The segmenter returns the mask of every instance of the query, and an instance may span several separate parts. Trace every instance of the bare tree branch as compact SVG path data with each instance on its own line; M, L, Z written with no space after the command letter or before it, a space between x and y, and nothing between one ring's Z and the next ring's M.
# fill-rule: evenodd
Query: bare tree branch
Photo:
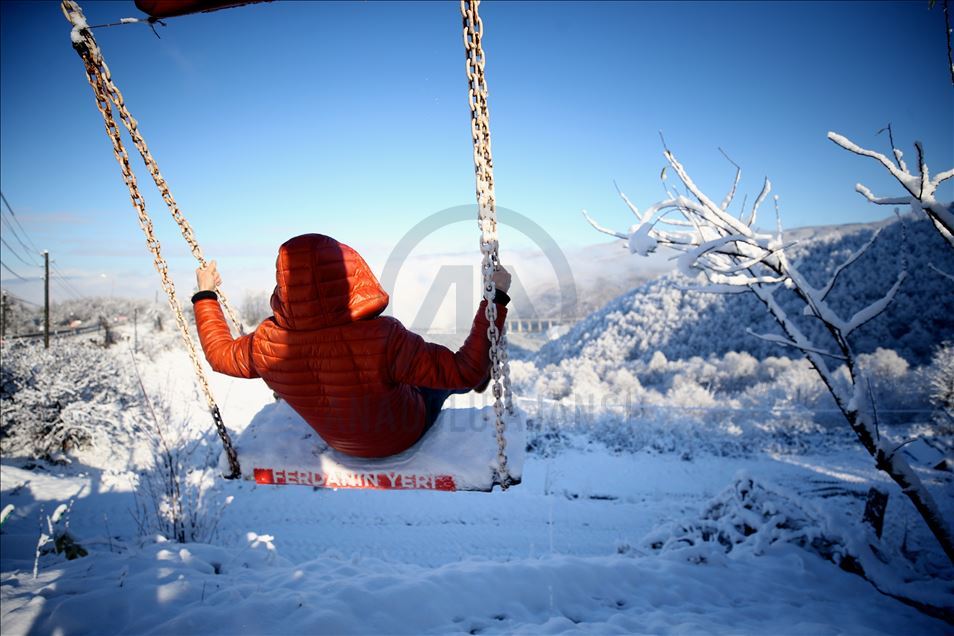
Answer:
M857 312L844 326L841 331L843 336L846 337L859 327L873 319L884 312L893 300L897 292L907 275L906 271L902 270L899 274L895 282L886 294L886 295Z
M874 232L869 240L846 260L841 265L836 268L825 287L820 292L820 297L823 301L828 295L836 283L838 278L843 271L865 254L881 233L883 227L880 227Z
M886 130L888 133L890 146L893 154L894 154L897 164L902 171L907 171L907 167L903 159L903 153L895 144L893 136L893 132L891 123L888 123L885 127L879 130L876 134L880 134Z
M757 217L757 213L759 208L771 190L771 184L767 176L764 180L763 187L756 199L754 203L748 220L746 224L750 227L753 227Z
M875 151L865 149L855 144L845 137L834 132L828 132L828 138L835 143L845 149L856 154L872 158L878 161L901 183L905 185L905 180L911 176L906 170L902 170L896 166L884 155Z
M721 204L721 208L726 211L734 198L741 175L741 167L729 157L725 151L720 146L719 150L722 154L732 165L736 167L736 173L731 187Z
M628 235L608 229L600 225L593 219L589 215L585 209L583 209L582 214L593 227L598 231L611 236L621 239L626 240L628 239Z
M931 495L901 455L884 446L870 412L863 407L867 381L860 369L848 338L852 332L884 312L894 300L907 275L903 247L901 251L901 270L891 288L882 296L844 321L826 300L842 272L858 260L874 243L880 230L834 271L823 289L815 289L785 255L789 245L783 245L778 198L774 197L777 222L775 237L754 232L758 209L771 190L770 181L766 178L746 223L726 211L735 195L737 180L721 205L716 205L694 182L664 142L664 156L695 201L685 196L671 196L646 208L627 235L600 227L584 212L587 219L598 231L629 240L630 252L646 255L660 242L683 252L677 258L681 272L692 278L701 271L711 285L686 291L725 293L751 292L761 301L786 336L749 333L764 340L801 351L818 374L860 442L873 458L877 467L887 473L910 499L954 564L954 536ZM905 188L911 196L902 198L877 198L861 184L857 190L877 204L909 204L914 211L925 211L942 233L954 227L954 208L948 209L933 197L938 183L952 176L944 171L932 182L918 143L920 176L910 174L897 150L898 166L882 154L859 147L837 133L829 133L829 139L851 152L878 160ZM773 296L782 284L804 303L804 313L821 321L835 346L835 352L815 344L787 314ZM678 212L693 231L665 232L655 226L664 216ZM825 358L843 362L848 372L849 387L837 382ZM624 199L631 211L636 207Z
M856 184L856 191L863 195L869 202L881 205L897 205L910 204L911 201L911 197L877 197L867 187L860 183Z
M644 222L643 215L640 214L637 207L631 202L625 194L620 188L617 182L614 180L613 182L618 194L640 223Z
M733 217L727 214L702 192L687 174L684 168L670 151L666 150L664 154L679 177L689 192L690 192L698 199L700 203L726 226L740 233L744 233L744 227Z
M685 292L724 294L735 294L746 293L750 291L747 286L731 285L717 285L716 284L703 286L679 286L678 290Z
M898 162L897 167L883 154L860 147L843 136L829 131L828 138L841 147L856 154L872 158L881 163L909 193L909 197L877 197L865 186L858 184L855 189L873 203L884 205L908 204L913 213L924 212L949 244L954 248L954 204L937 200L935 194L939 185L944 181L954 176L954 169L942 171L932 181L926 160L922 142L918 141L914 144L917 152L919 174L915 175L909 172L901 157L900 151L894 149Z
M938 274L954 282L954 275L943 271L938 268L932 264L928 263L928 267L934 271Z
M918 162L920 173L920 187L917 196L918 200L923 200L924 193L926 185L930 187L929 172L928 167L925 162L923 147L920 141L915 141L914 143L918 157Z
M840 355L807 345L799 344L776 334L759 334L747 327L746 332L751 335L762 340L783 346L794 348L804 352L811 352L828 357L844 361L846 360L845 356Z

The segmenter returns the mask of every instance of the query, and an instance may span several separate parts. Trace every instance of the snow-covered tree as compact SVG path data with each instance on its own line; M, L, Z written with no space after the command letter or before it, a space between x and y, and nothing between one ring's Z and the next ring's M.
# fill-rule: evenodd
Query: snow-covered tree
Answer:
M954 342L945 342L938 347L931 365L927 367L926 372L929 388L930 401L937 407L940 421L949 426L954 424Z
M241 305L241 315L243 320L253 328L271 315L270 300L270 294L263 291L251 291L246 293Z
M891 206L908 205L913 213L917 214L923 211L950 245L954 248L954 202L944 202L936 199L936 192L940 184L954 176L954 168L940 172L932 179L925 158L923 144L919 141L914 142L917 155L918 173L912 173L905 162L903 152L895 146L891 126L884 129L888 131L894 162L883 154L859 146L847 138L835 132L828 132L828 138L841 147L858 155L871 158L881 163L906 191L904 195L896 197L879 197L874 195L871 190L861 183L856 184L856 190L872 203Z
M831 394L844 417L879 469L888 474L907 495L952 562L954 562L954 537L934 499L900 453L901 446L881 436L869 385L851 343L851 334L887 309L907 276L904 265L884 295L846 317L838 312L828 298L845 270L861 258L880 234L880 230L836 268L826 283L815 287L788 258L778 210L778 197L774 197L777 224L774 234L756 230L759 209L771 193L771 183L767 178L750 208L737 215L730 211L741 176L741 168L735 162L735 177L727 193L718 203L701 190L668 147L663 149L668 165L660 175L666 185L666 169L672 168L685 191L666 186L666 197L641 212L621 190L619 194L638 221L625 233L601 227L584 209L583 214L595 229L626 241L632 254L646 256L662 245L682 253L677 259L681 272L692 278L703 277L705 284L698 291L754 294L781 328L782 334L755 334L751 335L803 352ZM954 175L954 171L943 172L932 180L919 143L919 176L909 173L900 154L896 152L897 166L877 154L855 146L837 134L833 140L854 152L879 159L909 192L909 197L885 199L866 194L875 203L907 204L928 214L944 237L953 242L950 206L934 199L938 184ZM809 338L802 326L788 315L776 297L780 293L791 293L799 299L803 314L824 324L827 342ZM828 361L845 365L848 381L840 381ZM905 246L900 245L898 251L903 264Z

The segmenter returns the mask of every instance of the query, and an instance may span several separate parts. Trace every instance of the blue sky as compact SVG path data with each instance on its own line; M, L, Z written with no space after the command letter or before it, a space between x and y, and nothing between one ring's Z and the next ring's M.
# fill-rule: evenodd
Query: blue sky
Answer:
M867 204L853 189L860 180L882 194L898 191L878 166L835 147L824 135L833 129L868 147L887 148L887 138L874 134L890 121L900 146L910 155L914 138L924 141L934 171L954 163L954 105L946 65L943 16L924 2L483 3L498 203L533 218L567 249L602 241L579 214L585 207L606 224L624 229L632 220L614 192L613 178L640 207L650 205L662 194L657 177L663 164L658 130L701 185L721 196L733 173L716 148L723 147L743 168L743 190L754 196L765 174L773 180L786 227L876 220L889 211ZM275 2L171 20L158 39L141 24L95 31L113 74L208 256L218 258L226 280L247 289L268 285L277 245L297 233L320 231L356 246L378 267L400 236L428 213L473 201L473 173L459 13L457 3ZM0 111L0 179L2 190L35 243L51 251L58 266L82 293L131 292L151 296L156 280L133 211L57 2L0 2L2 65ZM178 283L191 289L191 262L144 169L139 174ZM430 250L476 250L476 226L462 223L441 233ZM83 4L91 25L140 14L131 2ZM3 286L29 299L38 298L39 284L17 282L4 270ZM502 248L529 246L526 238L502 228ZM38 274L4 250L3 262L29 278Z

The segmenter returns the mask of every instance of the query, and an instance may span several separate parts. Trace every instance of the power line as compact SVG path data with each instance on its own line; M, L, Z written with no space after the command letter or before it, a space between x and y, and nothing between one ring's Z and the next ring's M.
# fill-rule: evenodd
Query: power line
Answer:
M63 279L54 276L52 280L58 284L62 290L66 292L67 296L69 296L76 300L82 300L82 297L73 289L68 286Z
M0 199L6 207L9 213L28 241L32 245L34 250L38 253L43 252L33 242L29 235L20 223L17 217L2 191L0 191Z
M31 263L26 260L1 237L0 236L0 241L7 249L10 252L15 256L23 263L29 266L33 267L37 265Z
M53 280L59 284L63 290L65 290L69 296L76 300L83 300L84 296L73 287L66 283L62 278L54 277Z
M84 297L84 294L82 293L74 286L69 281L67 276L63 274L53 262L51 262L51 266L55 273L59 278L64 285L68 288L77 299L80 299Z
M57 278L53 278L53 282L58 284L60 288L68 298L66 299L79 300L83 299L77 296L74 292L64 285L62 281Z
M3 219L21 246L30 254L33 249L39 254L41 251L32 240L29 234L20 222L12 207L1 190L0 198L13 222L32 247L32 249L26 245L12 224ZM51 263L55 276L50 277L58 283L61 289L65 291L67 296L71 296L75 299L82 300L83 296L72 284L68 282L67 278L56 266ZM27 265L32 264L25 259L4 240L0 239L5 246L22 262ZM4 267L21 280L27 280L5 265ZM34 262L32 266L41 266Z
M41 252L19 220L12 207L9 203L4 194L0 190L0 199L6 208L13 221L27 241L37 253ZM60 287L66 291L68 295L72 296L77 299L82 299L83 295L67 281L65 276L51 263L54 270L61 280L59 281ZM31 250L20 238L20 234L16 232L15 228L7 222L8 227L12 230L14 235L29 255ZM32 264L27 261L5 241L2 243L24 264L30 265ZM32 265L39 267L39 264L33 263Z
M42 307L42 305L33 301L29 301L14 294L8 291L4 290L2 293L8 297L19 302L37 307Z
M1 266L17 278L25 282L31 282L27 279L20 275L10 268L4 263L0 260L0 266Z
M0 221L5 224L9 228L11 232L26 252L27 254L31 254L33 252L33 248L27 246L24 242L20 237L15 228L11 223L6 220L7 219L0 214ZM40 266L37 262L33 266Z
M66 286L73 290L78 296L84 296L70 281L69 277L64 274L60 271L56 265L51 263L52 268L53 267L55 274L59 276Z

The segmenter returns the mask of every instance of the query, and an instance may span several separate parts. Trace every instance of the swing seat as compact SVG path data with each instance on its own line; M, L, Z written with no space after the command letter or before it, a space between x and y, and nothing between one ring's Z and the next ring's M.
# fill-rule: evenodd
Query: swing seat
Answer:
M264 407L236 439L236 449L241 460L242 478L266 485L303 485L324 488L465 491L491 492L500 482L497 473L497 450L493 407L450 409L443 410L435 423L422 439L404 452L384 458L372 459L349 456L333 449L283 400ZM507 417L507 451L511 485L521 482L525 445L526 414L515 407L513 416ZM224 473L229 470L224 452L219 464Z

